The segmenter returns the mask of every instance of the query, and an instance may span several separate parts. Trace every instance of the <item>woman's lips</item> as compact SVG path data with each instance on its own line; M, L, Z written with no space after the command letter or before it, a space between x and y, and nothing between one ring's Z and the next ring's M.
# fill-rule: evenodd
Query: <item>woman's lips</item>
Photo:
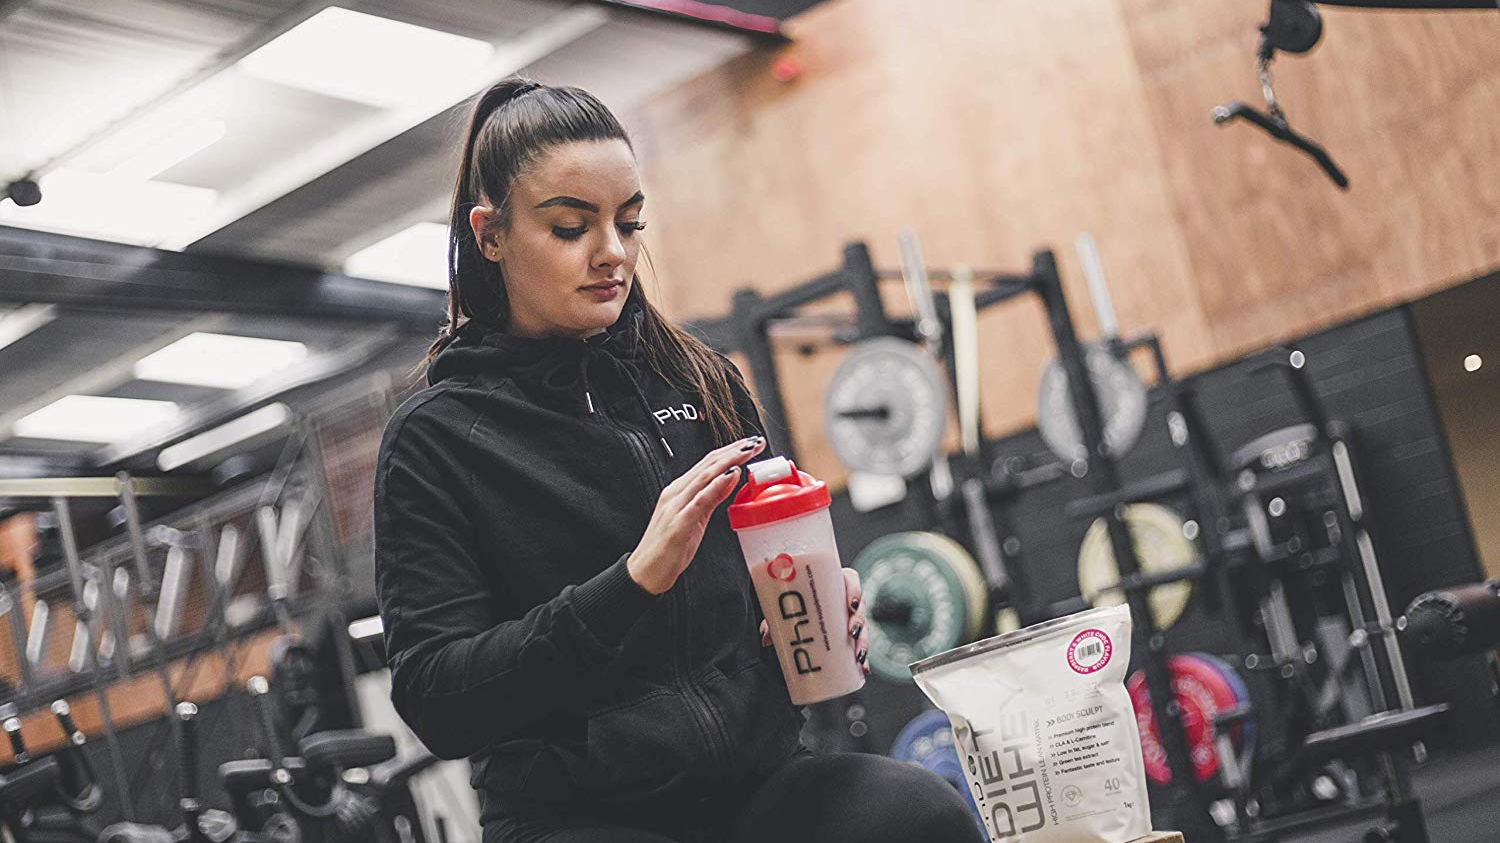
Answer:
M581 290L593 296L598 301L610 301L619 295L623 289L624 280L612 280L582 287Z

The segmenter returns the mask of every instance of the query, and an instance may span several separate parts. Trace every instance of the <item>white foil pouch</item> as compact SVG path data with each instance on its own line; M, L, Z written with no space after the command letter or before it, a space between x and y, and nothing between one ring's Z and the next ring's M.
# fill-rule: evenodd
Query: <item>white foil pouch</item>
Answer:
M1142 751L1133 707L1124 683L1130 655L1131 618L1127 606L1092 609L953 649L910 665L914 679L930 699L948 715L975 800L991 840L1018 843L1124 843L1152 832Z

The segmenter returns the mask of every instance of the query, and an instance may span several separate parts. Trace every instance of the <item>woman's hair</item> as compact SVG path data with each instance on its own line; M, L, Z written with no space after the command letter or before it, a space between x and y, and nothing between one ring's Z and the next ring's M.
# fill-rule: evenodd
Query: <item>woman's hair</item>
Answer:
M451 206L448 251L449 286L447 321L422 362L427 365L452 341L459 328L475 317L506 324L511 313L500 265L484 258L469 225L469 212L478 203L497 208L489 224L498 230L511 224L510 190L516 178L548 149L571 142L621 140L633 149L623 127L603 103L584 90L571 87L551 87L518 77L495 83L478 98L469 123ZM643 315L641 342L647 365L679 390L701 396L707 422L719 442L733 440L751 425L737 413L732 385L745 389L739 374L697 338L671 323L648 301L638 275L632 281L630 296L641 304Z

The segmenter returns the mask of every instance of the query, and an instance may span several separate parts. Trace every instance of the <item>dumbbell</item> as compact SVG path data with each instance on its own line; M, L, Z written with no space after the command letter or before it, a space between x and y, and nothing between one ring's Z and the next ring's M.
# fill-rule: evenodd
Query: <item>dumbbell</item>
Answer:
M11 745L18 766L0 778L0 813L13 838L18 841L67 839L93 841L98 832L86 819L102 804L102 794L93 776L93 770L81 749L84 739L73 723L68 705L64 700L56 700L51 707L67 740L56 755L36 759L29 751L21 735L21 723L14 705L3 706L0 723Z
M179 808L183 818L183 825L173 830L162 826L123 822L110 825L98 836L98 843L261 843L256 837L239 834L238 826L230 815L222 811L203 808L198 798L197 775L198 748L197 735L198 707L190 702L177 703L174 714L179 724Z

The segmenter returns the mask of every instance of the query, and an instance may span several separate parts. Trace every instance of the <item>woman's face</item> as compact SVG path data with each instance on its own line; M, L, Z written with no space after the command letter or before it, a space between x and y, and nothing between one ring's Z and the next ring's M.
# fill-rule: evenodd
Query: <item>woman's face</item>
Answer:
M628 296L640 250L641 211L644 201L634 155L624 141L574 142L549 149L515 179L510 197L511 218L481 250L500 265L510 307L509 331L519 336L588 336L602 331L617 320ZM476 208L469 220L478 232L490 209Z

